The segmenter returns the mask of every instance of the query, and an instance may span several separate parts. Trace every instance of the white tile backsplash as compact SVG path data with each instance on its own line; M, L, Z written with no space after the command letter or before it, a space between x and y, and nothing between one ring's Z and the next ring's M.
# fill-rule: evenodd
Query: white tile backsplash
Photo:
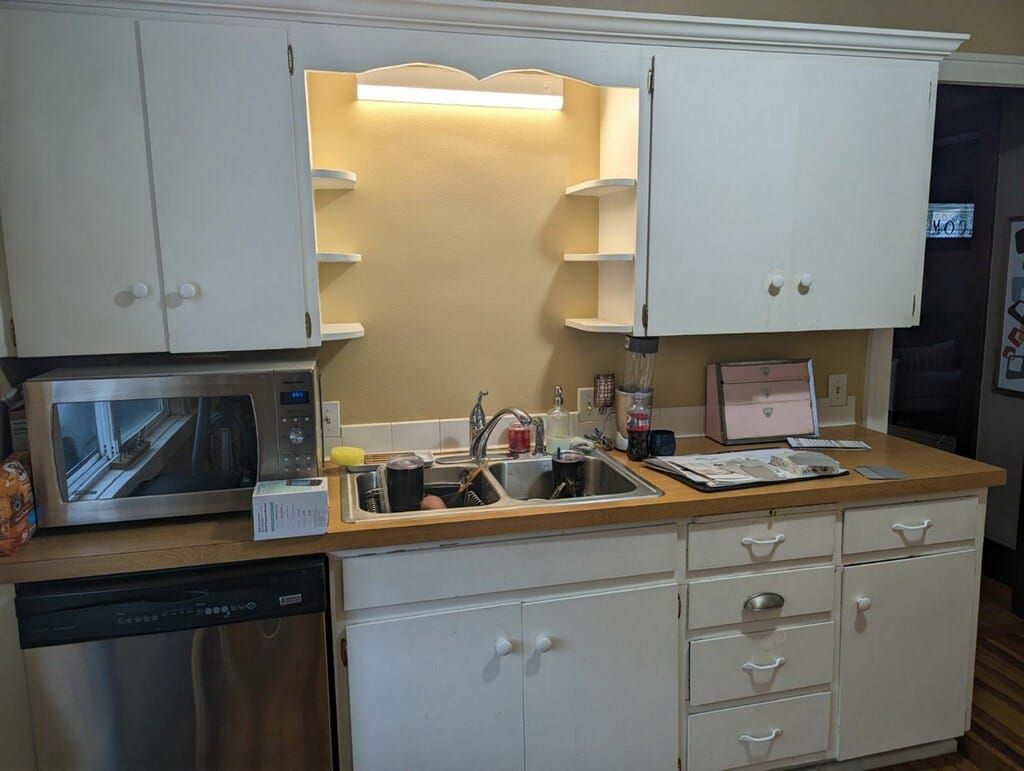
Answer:
M439 424L439 440L438 449L445 450L451 450L469 448L469 423L468 418L459 418L457 419L440 419Z
M351 424L342 426L342 440L345 445L361 448L368 453L392 452L392 423L369 423L367 424Z
M467 418L447 419L346 425L342 427L342 440L324 438L325 455L329 454L330 447L341 444L363 448L367 453L413 450L465 450L469 444L469 424ZM654 407L652 428L673 430L680 437L704 435L704 405L677 407ZM846 405L839 407L829 407L819 404L819 418L822 426L848 425L855 423L856 407L855 398L850 396ZM507 428L515 418L511 416L503 416L491 436L488 444L493 447L507 445ZM570 435L580 435L592 431L595 426L600 424L579 422L577 412L570 412ZM615 432L615 415L610 415L605 425L610 434Z
M434 450L438 448L439 442L439 420L425 420L423 421L416 421L396 422L392 424L391 441L393 450L397 451L408 450Z

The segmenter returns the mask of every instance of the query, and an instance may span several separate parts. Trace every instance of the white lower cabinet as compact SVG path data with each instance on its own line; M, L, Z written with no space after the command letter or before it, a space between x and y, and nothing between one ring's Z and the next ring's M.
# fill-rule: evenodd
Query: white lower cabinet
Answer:
M846 567L843 572L839 696L839 759L846 759L956 737L964 733L968 706L978 587L976 549Z
M474 609L444 612L348 626L346 631L353 765L359 771L398 771L404 769L428 771L450 771L488 768L497 771L521 771L523 750L521 610L518 602ZM511 649L503 656L500 641L511 642Z
M687 771L716 771L820 753L828 749L831 718L831 694L826 692L691 715L688 720Z
M526 766L527 771L621 771L625 769L672 769L677 760L678 690L678 622L676 616L678 586L674 584L529 603L523 605Z

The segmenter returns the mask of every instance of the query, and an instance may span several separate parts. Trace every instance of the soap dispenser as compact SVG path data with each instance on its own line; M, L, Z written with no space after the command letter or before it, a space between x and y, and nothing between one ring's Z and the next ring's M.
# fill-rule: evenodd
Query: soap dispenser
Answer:
M563 392L561 386L555 386L553 406L545 416L545 432L549 450L554 452L558 449L568 449L569 431L569 416L563 407Z

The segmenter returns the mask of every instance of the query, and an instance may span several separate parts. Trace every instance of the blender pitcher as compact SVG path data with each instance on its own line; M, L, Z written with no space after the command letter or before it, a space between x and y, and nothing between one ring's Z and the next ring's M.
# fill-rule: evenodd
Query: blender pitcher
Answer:
M615 409L617 430L615 440L617 449L625 450L628 444L627 411L631 403L638 398L646 401L649 406L653 403L653 390L652 386L654 365L659 345L659 337L643 337L627 336L625 344L626 356L624 375L616 391Z

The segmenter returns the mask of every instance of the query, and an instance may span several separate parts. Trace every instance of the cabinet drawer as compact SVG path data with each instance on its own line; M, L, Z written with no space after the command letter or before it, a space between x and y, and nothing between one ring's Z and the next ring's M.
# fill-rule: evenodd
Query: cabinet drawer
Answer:
M820 693L693 715L688 718L687 771L716 771L823 752L828 750L831 718L831 693Z
M799 401L772 402L749 404L732 404L724 406L724 412L728 438L732 440L746 438L806 434L814 432L814 422L810 400L804 399Z
M347 557L341 559L344 606L348 610L450 598L563 584L675 572L677 537L675 526L659 526L617 531L426 549Z
M792 361L760 364L747 364L725 365L721 366L721 379L723 383L744 383L748 382L808 380L808 365L806 361Z
M777 619L831 611L834 599L835 571L833 566L817 567L763 573L756 575L710 579L690 582L688 596L688 622L690 628L702 628ZM779 609L752 610L744 606L747 599L758 593L774 593L782 596L784 603Z
M832 555L835 547L836 519L834 512L776 517L767 516L738 521L710 522L690 525L688 531L687 570L694 571L735 566L745 566Z
M796 627L696 641L690 644L690 704L698 705L781 692L814 685L831 683L833 675L834 645L834 623L827 622Z
M846 509L844 515L843 538L843 554L850 554L963 541L973 541L976 537L978 521L978 501L976 497L958 498L881 506Z
M776 381L755 381L740 383L723 383L724 404L739 404L809 400L809 384L806 378L802 380Z

